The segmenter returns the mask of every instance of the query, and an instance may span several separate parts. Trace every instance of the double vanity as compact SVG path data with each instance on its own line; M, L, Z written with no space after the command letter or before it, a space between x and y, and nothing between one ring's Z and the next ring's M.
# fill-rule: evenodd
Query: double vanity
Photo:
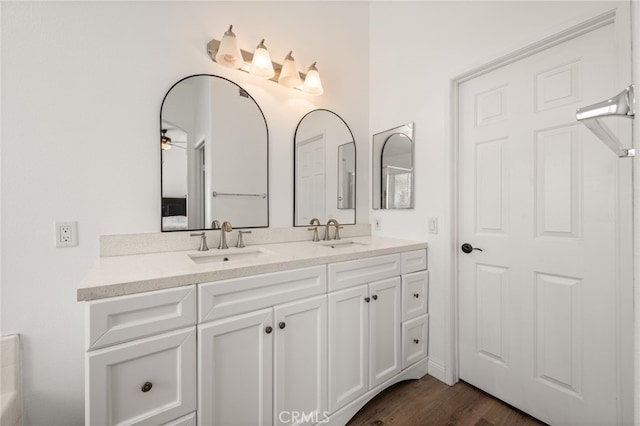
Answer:
M246 247L197 251L199 241L185 233L172 233L103 237L101 244L102 256L77 293L78 300L86 303L86 424L248 425L344 424L377 393L400 380L420 378L427 373L428 318L427 309L428 277L426 243L369 236L369 225L344 226L341 240L313 242L306 228L254 229L250 236L245 236ZM205 231L212 247L221 231ZM229 235L231 245L237 237L236 231Z
M87 425L261 425L344 424L373 397L394 383L427 375L428 323L427 243L372 237L370 226L356 224L356 143L348 124L332 110L314 109L301 118L294 132L294 228L269 229L269 143L266 117L250 93L231 81L215 75L201 74L182 78L165 95L160 112L161 150L161 233L102 237L100 259L77 292L77 298L86 305L85 416ZM413 208L413 125L409 124L374 136L376 163L377 208Z

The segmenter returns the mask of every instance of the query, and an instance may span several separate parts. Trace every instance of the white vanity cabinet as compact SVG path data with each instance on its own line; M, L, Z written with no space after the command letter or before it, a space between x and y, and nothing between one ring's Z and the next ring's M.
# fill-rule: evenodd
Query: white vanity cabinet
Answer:
M203 323L198 326L198 374L199 378L198 409L199 425L241 425L302 424L294 420L297 413L313 414L307 424L316 423L327 409L326 373L327 369L327 340L326 267L321 266L201 285L200 292L201 314L205 317L215 317L212 312L224 312L228 314L271 303L278 298L292 301ZM258 298L255 289L263 286ZM299 299L300 294L313 296Z
M196 294L195 286L172 289L107 299L86 303L87 324L86 383L86 396L85 421L87 425L142 424L162 424L170 422L178 424L173 421L187 415L196 410Z
M329 292L329 408L332 413L399 372L401 368L400 347L400 286L401 258L399 254L328 264L329 289L347 289Z
M394 378L402 370L427 356L428 327L427 310L428 273L426 269L426 250L418 250L404 253L338 263L328 265L329 283L329 409L333 413L377 387Z
M420 378L427 373L428 325L428 275L425 249L368 257L339 256L349 260L230 279L216 278L212 282L88 301L86 305L86 425L132 425L137 424L175 426L280 425L344 424L363 406L383 389L402 380Z
M400 278L397 277L335 292L329 293L329 351L330 411L333 412L399 372L401 368L400 349Z
M426 267L426 252L422 250L402 253L402 369L406 368L427 356L428 352L428 286L429 276Z

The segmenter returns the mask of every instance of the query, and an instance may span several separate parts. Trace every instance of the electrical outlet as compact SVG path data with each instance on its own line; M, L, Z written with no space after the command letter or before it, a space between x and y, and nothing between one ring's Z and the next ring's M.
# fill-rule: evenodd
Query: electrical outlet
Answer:
M382 230L381 217L375 217L375 230L380 231Z
M56 247L70 247L78 245L78 229L77 222L58 222L55 224L56 236Z

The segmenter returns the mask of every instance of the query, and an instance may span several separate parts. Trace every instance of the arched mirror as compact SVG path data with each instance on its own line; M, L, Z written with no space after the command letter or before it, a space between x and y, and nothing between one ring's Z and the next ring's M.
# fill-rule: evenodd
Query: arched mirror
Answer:
M213 229L216 222L230 221L234 228L268 227L268 131L264 115L254 99L238 85L224 78L212 75L194 75L183 79L174 84L165 96L160 110L161 128L161 147L162 231Z
M414 159L413 122L405 125L373 135L373 209L406 209L414 207Z
M322 109L309 112L301 119L297 127L294 138L294 226L306 226L315 217L323 224L330 219L336 219L342 224L355 224L356 210L356 153L355 142L351 131L344 120L334 112Z

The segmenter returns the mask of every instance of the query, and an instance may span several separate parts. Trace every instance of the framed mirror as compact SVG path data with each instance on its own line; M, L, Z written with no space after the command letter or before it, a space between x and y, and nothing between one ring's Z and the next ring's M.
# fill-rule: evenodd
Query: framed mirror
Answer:
M323 109L310 111L301 119L296 129L294 139L294 226L307 226L314 217L324 224L330 219L336 219L341 224L355 224L356 210L356 149L353 134L344 120L334 112Z
M414 207L414 157L413 122L373 135L373 209L409 209Z
M268 227L268 130L264 115L255 100L240 86L222 77L204 74L188 76L174 84L165 95L160 111L161 161L162 231L198 230L215 228L216 222L229 221L234 228Z

